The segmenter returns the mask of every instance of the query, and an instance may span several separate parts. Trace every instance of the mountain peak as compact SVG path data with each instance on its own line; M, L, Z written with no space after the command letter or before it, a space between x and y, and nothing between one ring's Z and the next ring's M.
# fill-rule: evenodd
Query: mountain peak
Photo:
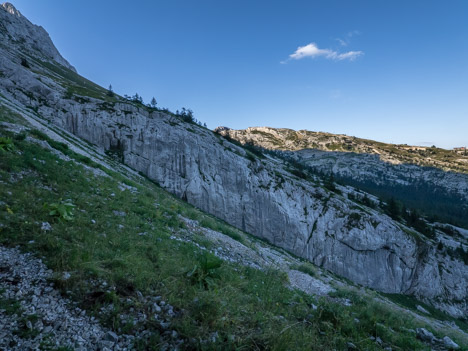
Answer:
M9 46L10 50L14 49L21 55L27 53L42 60L52 60L71 70L76 71L72 65L60 55L59 51L57 50L45 29L32 23L24 16L8 1L0 5L0 41Z
M1 5L6 11L12 15L19 17L22 17L21 13L10 3L8 2L6 2Z

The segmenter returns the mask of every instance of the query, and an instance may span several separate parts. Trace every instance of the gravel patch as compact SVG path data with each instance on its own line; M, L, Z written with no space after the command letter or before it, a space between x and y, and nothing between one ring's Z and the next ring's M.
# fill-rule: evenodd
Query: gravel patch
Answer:
M288 273L289 280L292 287L303 291L308 294L313 295L317 295L321 296L326 295L335 290L320 280L312 277L308 274L295 270L290 270Z
M59 347L68 347L75 350L131 350L131 337L124 335L117 335L111 331L101 326L95 318L86 315L86 311L74 306L72 302L62 297L48 280L52 276L52 272L38 259L29 254L22 254L19 250L0 247L0 301L2 302L0 312L0 350L34 350L46 347L54 348Z

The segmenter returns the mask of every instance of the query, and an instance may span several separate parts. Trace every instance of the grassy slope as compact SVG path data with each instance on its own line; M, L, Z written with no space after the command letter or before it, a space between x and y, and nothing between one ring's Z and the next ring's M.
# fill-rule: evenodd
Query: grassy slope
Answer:
M62 144L53 141L35 131L28 136L47 140L55 148L74 158L74 162L65 161L48 151L17 136L2 131L2 135L13 139L14 150L0 153L0 176L1 220L0 243L9 246L19 245L24 249L45 257L45 262L57 273L56 284L100 318L104 324L130 334L134 325L120 321L118 314L133 309L146 312L148 307L137 303L137 290L146 295L161 295L180 312L172 324L180 335L190 340L188 348L211 349L312 349L343 349L348 341L367 349L381 349L369 339L369 335L378 336L392 347L406 349L420 349L424 348L406 328L414 328L417 323L408 316L395 313L385 306L349 293L355 305L347 307L325 299L319 301L302 293L284 288L285 277L277 271L264 272L224 262L219 268L208 271L198 268L196 279L186 274L200 266L204 255L194 245L171 240L170 236L185 226L178 216L183 215L232 234L235 230L173 197L144 178L140 183L131 182L121 174L106 171L111 177L96 176L82 164L100 168L91 161L75 154ZM50 216L50 209L68 198L75 206L72 220L68 221ZM148 322L147 328L155 335L150 345L140 345L142 349L149 347L157 348L160 330L157 324ZM90 300L90 294L99 290L94 281L106 281L109 287L99 299ZM113 303L114 309L106 314L97 314L101 306ZM15 121L18 117L3 110L1 120ZM136 193L118 189L123 182L138 189ZM51 232L41 231L41 222L49 221L53 228ZM213 332L218 332L218 337L207 343L201 341L209 339ZM61 272L71 272L71 278L63 281ZM126 217L116 216L112 211L125 211ZM312 304L320 306L315 311Z

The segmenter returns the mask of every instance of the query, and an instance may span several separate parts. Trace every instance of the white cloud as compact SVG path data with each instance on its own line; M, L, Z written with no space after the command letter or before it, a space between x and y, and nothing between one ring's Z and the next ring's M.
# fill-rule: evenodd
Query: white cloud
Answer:
M299 60L308 57L314 58L317 57L323 57L336 61L348 60L353 61L358 57L364 54L362 51L349 51L344 53L340 53L336 51L329 49L320 49L314 42L309 44L298 48L293 54L289 55L289 58L285 61L280 62L285 63L290 60Z
M328 57L331 55L333 55L333 51L326 49L319 49L315 43L311 43L309 44L298 48L294 53L290 55L290 59L297 59L295 60L301 59L307 57L311 57L324 56Z
M337 54L336 57L337 60L343 60L347 59L351 61L355 60L358 57L363 55L364 53L361 51L350 51L345 53L339 54Z

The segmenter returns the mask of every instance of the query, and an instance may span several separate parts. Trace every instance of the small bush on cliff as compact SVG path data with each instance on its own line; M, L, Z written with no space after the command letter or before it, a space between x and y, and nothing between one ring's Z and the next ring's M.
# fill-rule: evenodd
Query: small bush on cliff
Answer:
M291 266L290 268L301 272L309 275L313 277L316 277L317 275L317 270L312 264L308 263L301 263L303 264L295 265Z
M392 197L388 202L385 208L386 213L393 219L398 220L400 217L402 212L401 208L401 204L399 203Z
M254 154L248 151L246 151L246 158L251 162L255 162L256 160L256 158Z
M325 179L324 183L324 187L330 191L334 192L338 194L342 194L340 190L336 188L336 185L334 175L335 174L331 173Z
M21 58L21 65L26 68L30 68L30 66L28 62L25 58Z
M74 96L73 90L69 87L68 87L63 96L64 99L72 99Z

